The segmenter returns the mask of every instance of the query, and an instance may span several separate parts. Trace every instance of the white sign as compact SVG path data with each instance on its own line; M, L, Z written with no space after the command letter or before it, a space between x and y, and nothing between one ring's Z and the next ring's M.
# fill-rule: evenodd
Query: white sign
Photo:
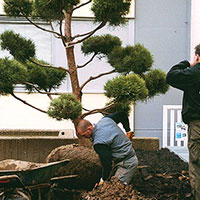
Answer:
M187 133L187 129L188 129L187 125L182 122L177 122L176 125L176 133L175 137L176 141L186 141L188 138Z

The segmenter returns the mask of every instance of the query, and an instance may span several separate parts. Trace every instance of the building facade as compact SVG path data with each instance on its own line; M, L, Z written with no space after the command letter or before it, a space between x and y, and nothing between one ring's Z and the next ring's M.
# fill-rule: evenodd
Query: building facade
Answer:
M181 60L192 58L193 47L199 42L200 23L198 21L200 13L200 3L196 0L189 1L187 0L170 0L166 1L158 0L135 0L132 5L130 13L128 17L128 22L126 26L114 29L109 27L106 27L98 32L98 35L108 33L120 37L124 45L132 45L140 43L150 50L154 57L154 68L159 68L166 72L168 71L170 67ZM131 125L135 132L136 136L140 137L159 137L162 146L162 113L163 105L181 105L182 93L176 89L170 88L169 92L164 95L157 96L145 102L138 102L134 107L130 117ZM50 119L46 114L40 113L10 97L0 96L0 108L1 112L0 121L0 129L66 129L73 128L73 124L69 121L63 121L59 122L53 119ZM0 8L1 15L0 18L0 33L6 30L11 29L33 40L37 44L37 57L52 63L57 66L65 66L66 62L63 49L60 42L51 35L40 31L30 25L25 21L17 19L10 19L4 16L2 8ZM90 83L85 89L83 97L83 105L89 109L104 106L106 99L103 94L103 85L107 79L112 77L111 75ZM73 20L73 32L80 32L80 26L82 32L92 29L94 25L91 14L84 9L80 12L75 14ZM50 101L47 97L42 96L38 94L28 95L21 89L17 89L17 94L21 97L43 109L47 109ZM79 72L81 83L85 80L87 75L92 72L94 75L109 68L105 61L95 61L95 72L91 66L83 71ZM87 59L80 54L80 45L76 50L77 64L84 63ZM60 87L59 92L70 92L69 79ZM101 115L97 114L89 117L94 123L100 119ZM8 56L7 52L0 51L0 57ZM45 23L41 26L47 26Z

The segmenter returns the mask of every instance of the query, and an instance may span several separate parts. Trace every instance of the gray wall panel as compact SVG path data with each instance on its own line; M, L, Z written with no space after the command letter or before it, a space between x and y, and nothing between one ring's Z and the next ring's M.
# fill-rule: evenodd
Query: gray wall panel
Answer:
M186 0L170 0L166 1L160 0L136 0L135 40L135 43L142 43L149 49L154 56L154 68L159 68L167 72L171 66L184 59L189 59L189 55L190 49L189 50L190 38L190 7L191 2ZM155 97L145 102L140 102L136 104L135 111L135 130L136 136L159 137L160 141L160 145L162 145L162 123L163 105L179 105L182 101L182 92L172 88L167 94Z

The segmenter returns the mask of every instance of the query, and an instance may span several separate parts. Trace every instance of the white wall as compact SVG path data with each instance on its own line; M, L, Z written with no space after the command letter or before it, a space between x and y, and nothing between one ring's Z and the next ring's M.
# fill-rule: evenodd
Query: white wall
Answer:
M1 96L0 99L0 109L1 113L0 118L0 129L66 129L74 127L70 124L64 121L59 122L53 119L49 118L47 114L38 111L20 102L14 98L10 96ZM43 110L47 110L50 101L47 97L36 94L32 94L30 95L22 93L18 93L15 95L23 99L29 103Z
M69 120L58 121L50 117L46 114L38 111L20 102L14 98L10 96L1 96L0 99L0 129L51 129L55 130L60 129L74 129L72 122ZM50 101L48 97L38 94L33 94L17 93L16 96L20 97L29 103L43 110L47 110L49 106ZM84 94L82 103L84 108L91 109L100 108L104 107L107 100L103 94ZM95 114L87 117L92 123L97 123L102 116L101 114ZM132 112L130 117L131 127L133 131L133 114ZM52 97L57 99L57 96Z

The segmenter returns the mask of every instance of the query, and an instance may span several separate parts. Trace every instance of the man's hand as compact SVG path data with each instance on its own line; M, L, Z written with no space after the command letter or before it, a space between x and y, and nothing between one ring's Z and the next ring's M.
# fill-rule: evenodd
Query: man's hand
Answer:
M190 63L190 67L192 67L198 63L200 62L200 57L197 53L194 57L193 61L188 62Z
M126 133L126 135L131 141L132 139L135 135L133 131L130 131Z

